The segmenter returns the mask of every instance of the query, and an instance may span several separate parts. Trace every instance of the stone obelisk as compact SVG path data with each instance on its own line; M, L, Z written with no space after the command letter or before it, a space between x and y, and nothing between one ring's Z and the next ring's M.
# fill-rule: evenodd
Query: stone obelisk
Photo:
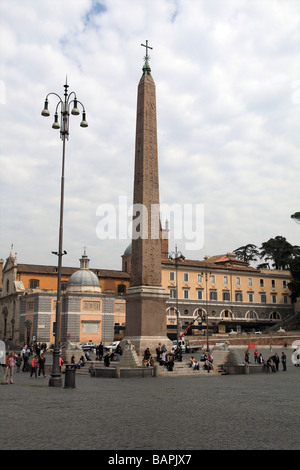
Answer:
M125 339L130 339L139 355L143 354L144 350L148 347L154 356L157 343L165 344L169 351L172 343L167 337L166 324L166 301L168 297L161 285L161 229L159 211L159 184L157 138L156 103L156 95L155 84L151 74L149 63L148 49L152 49L146 40L146 53L142 76L138 86L136 128L135 164L133 205L133 221L131 271L130 284L126 297L126 316Z

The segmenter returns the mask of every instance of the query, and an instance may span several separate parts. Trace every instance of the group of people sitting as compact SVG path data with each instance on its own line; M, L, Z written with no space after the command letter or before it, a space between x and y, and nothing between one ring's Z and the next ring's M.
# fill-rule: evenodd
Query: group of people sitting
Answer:
M204 368L209 374L210 370L213 370L213 357L211 354L207 354L205 353L200 360L204 362ZM194 356L191 356L189 366L195 370L200 370L200 365L198 361L196 360Z

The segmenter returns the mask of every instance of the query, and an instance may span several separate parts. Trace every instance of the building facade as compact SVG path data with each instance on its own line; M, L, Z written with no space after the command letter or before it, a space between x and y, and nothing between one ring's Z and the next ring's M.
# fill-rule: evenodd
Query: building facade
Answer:
M291 272L266 269L257 269L238 259L231 253L224 255L207 257L203 260L184 260L176 265L169 261L167 240L165 236L162 242L162 253L161 266L162 286L169 295L166 305L166 323L168 336L172 339L176 338L178 320L180 334L190 323L194 322L187 334L201 335L206 333L207 325L210 332L219 333L261 331L286 319L294 313L294 306L291 302L288 286ZM124 296L129 286L131 259L131 244L122 255L122 271L94 269L82 269L82 263L87 261L85 253L81 259L81 269L63 267L62 281L61 341L84 342L90 340L107 343L117 338L122 338L126 321L126 303ZM0 300L0 339L29 343L33 341L54 343L53 336L55 317L57 278L57 267L51 266L18 264L12 250L4 265L2 275L2 288ZM94 281L86 283L87 270Z
M80 262L80 269L63 267L62 281L61 342L84 342L89 341L110 343L114 338L115 326L119 325L124 328L125 320L125 302L123 296L129 283L129 276L125 273L107 270L99 270L93 271L89 269L89 260L84 252ZM2 271L2 288L0 300L0 335L2 339L16 343L23 343L30 344L35 341L50 344L54 343L57 289L57 268L53 266L32 265L18 264L16 257L11 250Z

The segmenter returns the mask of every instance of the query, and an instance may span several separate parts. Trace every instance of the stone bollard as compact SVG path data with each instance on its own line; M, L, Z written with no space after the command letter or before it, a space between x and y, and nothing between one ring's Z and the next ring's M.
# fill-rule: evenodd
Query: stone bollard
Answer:
M65 364L66 367L65 372L65 387L63 388L75 388L75 376L76 368L75 364Z
M121 366L117 365L115 367L114 377L116 378L120 378L120 367Z

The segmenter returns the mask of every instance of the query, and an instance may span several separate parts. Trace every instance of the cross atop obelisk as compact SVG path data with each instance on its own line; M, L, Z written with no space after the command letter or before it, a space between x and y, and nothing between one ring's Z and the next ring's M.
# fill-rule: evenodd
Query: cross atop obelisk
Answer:
M144 74L150 73L151 71L150 65L149 64L150 56L148 54L148 49L153 49L153 47L148 46L148 40L146 40L146 45L142 44L140 45L146 48L146 56L144 57L145 61L145 63L143 67L143 70Z

